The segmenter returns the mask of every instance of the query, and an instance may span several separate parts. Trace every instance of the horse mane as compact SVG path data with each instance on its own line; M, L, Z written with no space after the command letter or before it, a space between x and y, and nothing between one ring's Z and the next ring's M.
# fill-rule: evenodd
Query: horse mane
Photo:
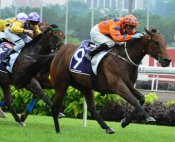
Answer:
M126 45L127 47L135 43L135 41L141 40L141 38L137 38L139 39L132 39L126 42L128 43ZM124 46L123 45L123 47L124 47Z
M29 46L34 43L38 42L39 39L43 37L42 36L50 30L49 26L48 29L43 33L41 33L32 39L33 40L28 43L26 43L26 46Z
M160 33L158 29L154 29L154 28L150 30L152 33Z
M51 26L53 28L58 28L59 26L55 24L51 24L48 26Z
M42 33L38 35L34 38L28 43L24 44L27 46L29 46L34 43L38 41L43 35Z

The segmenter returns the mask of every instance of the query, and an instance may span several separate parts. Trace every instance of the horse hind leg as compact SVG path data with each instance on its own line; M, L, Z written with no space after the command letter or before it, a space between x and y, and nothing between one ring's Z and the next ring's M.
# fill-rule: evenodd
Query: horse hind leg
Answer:
M16 111L14 107L12 105L12 96L10 90L10 85L6 84L2 85L1 85L5 100L6 105L13 116L16 122L18 122L21 126L25 126L27 125L23 122L22 121L19 116L18 116Z
M105 129L107 134L111 134L115 133L115 130L114 129L109 127L98 113L97 113L94 101L94 97L92 91L93 90L88 90L84 89L82 90L81 88L81 90L85 96L86 104L87 102L88 109L91 113L92 115L97 121L102 128L103 129Z

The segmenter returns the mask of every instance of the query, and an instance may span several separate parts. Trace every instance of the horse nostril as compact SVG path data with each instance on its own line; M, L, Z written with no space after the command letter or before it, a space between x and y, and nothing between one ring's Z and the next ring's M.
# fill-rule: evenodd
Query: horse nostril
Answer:
M164 66L169 66L171 62L171 59L163 59L163 62Z

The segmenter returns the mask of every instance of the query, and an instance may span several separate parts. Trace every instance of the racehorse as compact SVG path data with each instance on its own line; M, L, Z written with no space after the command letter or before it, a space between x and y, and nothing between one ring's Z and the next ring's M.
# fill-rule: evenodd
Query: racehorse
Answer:
M42 23L42 25L40 25L40 29L43 33L44 32L47 30L48 26L51 26L54 36L54 38L50 44L50 49L48 53L54 53L54 54L60 49L58 48L64 44L65 35L64 34L58 26L54 24ZM50 82L49 76L50 72L50 68L44 67L43 67L41 71L35 76L35 78L39 85L34 87L37 87L37 90L39 90L43 92L42 89L53 89L53 88ZM25 112L23 112L21 116L21 120L24 122L27 118L29 114L33 111L33 109L36 104L38 100L37 95L33 94L33 98L32 99L25 110ZM51 108L52 103L47 103ZM51 102L49 98L46 98L50 101L48 102Z
M122 127L127 126L134 118L133 113L136 113L138 118L142 118L147 123L151 122L155 122L155 119L150 116L143 110L142 105L144 104L145 100L144 96L134 88L138 73L138 67L141 62L143 58L146 54L156 59L161 65L163 67L169 66L171 61L167 54L166 49L166 42L163 36L159 31L155 29L149 30L145 29L146 32L141 39L137 39L129 41L123 45L118 45L117 47L113 47L104 57L99 64L95 78L96 82L92 82L94 79L94 77L89 75L84 74L80 74L76 72L71 72L69 68L70 62L73 56L76 50L77 52L78 46L73 44L67 44L61 47L58 53L57 53L52 61L50 70L51 82L55 90L55 97L52 108L52 113L56 132L59 133L60 129L57 113L58 114L60 106L67 90L70 85L78 89L84 94L88 109L92 115L97 121L102 128L106 130L106 133L110 134L116 132L107 125L101 117L96 111L92 89L98 91L102 93L109 93L118 94L132 105L136 109L125 117L121 123ZM77 59L79 63L83 59L85 54L83 50L81 50L81 54L77 53Z
M52 104L50 100L44 95L43 91L39 88L40 86L38 82L34 77L42 68L44 66L45 68L49 68L52 60L54 56L54 54L46 55L42 55L50 53L52 45L53 44L55 39L54 32L51 27L48 27L46 31L35 38L29 43L28 42L22 50L15 62L13 68L13 73L8 73L0 72L0 85L4 94L5 102L8 108L12 114L14 118L19 124L23 126L25 125L19 117L16 112L12 105L12 96L10 90L10 85L12 84L19 88L25 88L33 93L38 97L43 99L46 103L50 105Z

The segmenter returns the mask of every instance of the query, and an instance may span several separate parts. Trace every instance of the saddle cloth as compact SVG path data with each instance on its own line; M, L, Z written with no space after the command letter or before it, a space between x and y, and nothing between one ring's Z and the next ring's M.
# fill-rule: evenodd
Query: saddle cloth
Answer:
M88 40L86 40L81 43L81 44L76 50L71 59L70 66L69 64L69 69L71 72L87 75L89 75L93 73L97 75L97 69L99 64L101 60L108 52L104 51L97 54L93 57L91 61L90 61L84 57L87 52L89 52L89 50L93 50L93 48L96 48L94 44Z
M10 56L9 64L7 66L0 62L0 72L2 72L6 73L11 72L12 74L12 70L15 60L16 62L16 59L19 54L20 53L15 53L11 55ZM4 42L0 44L0 61L5 57L10 49L13 48L13 45L7 42Z

